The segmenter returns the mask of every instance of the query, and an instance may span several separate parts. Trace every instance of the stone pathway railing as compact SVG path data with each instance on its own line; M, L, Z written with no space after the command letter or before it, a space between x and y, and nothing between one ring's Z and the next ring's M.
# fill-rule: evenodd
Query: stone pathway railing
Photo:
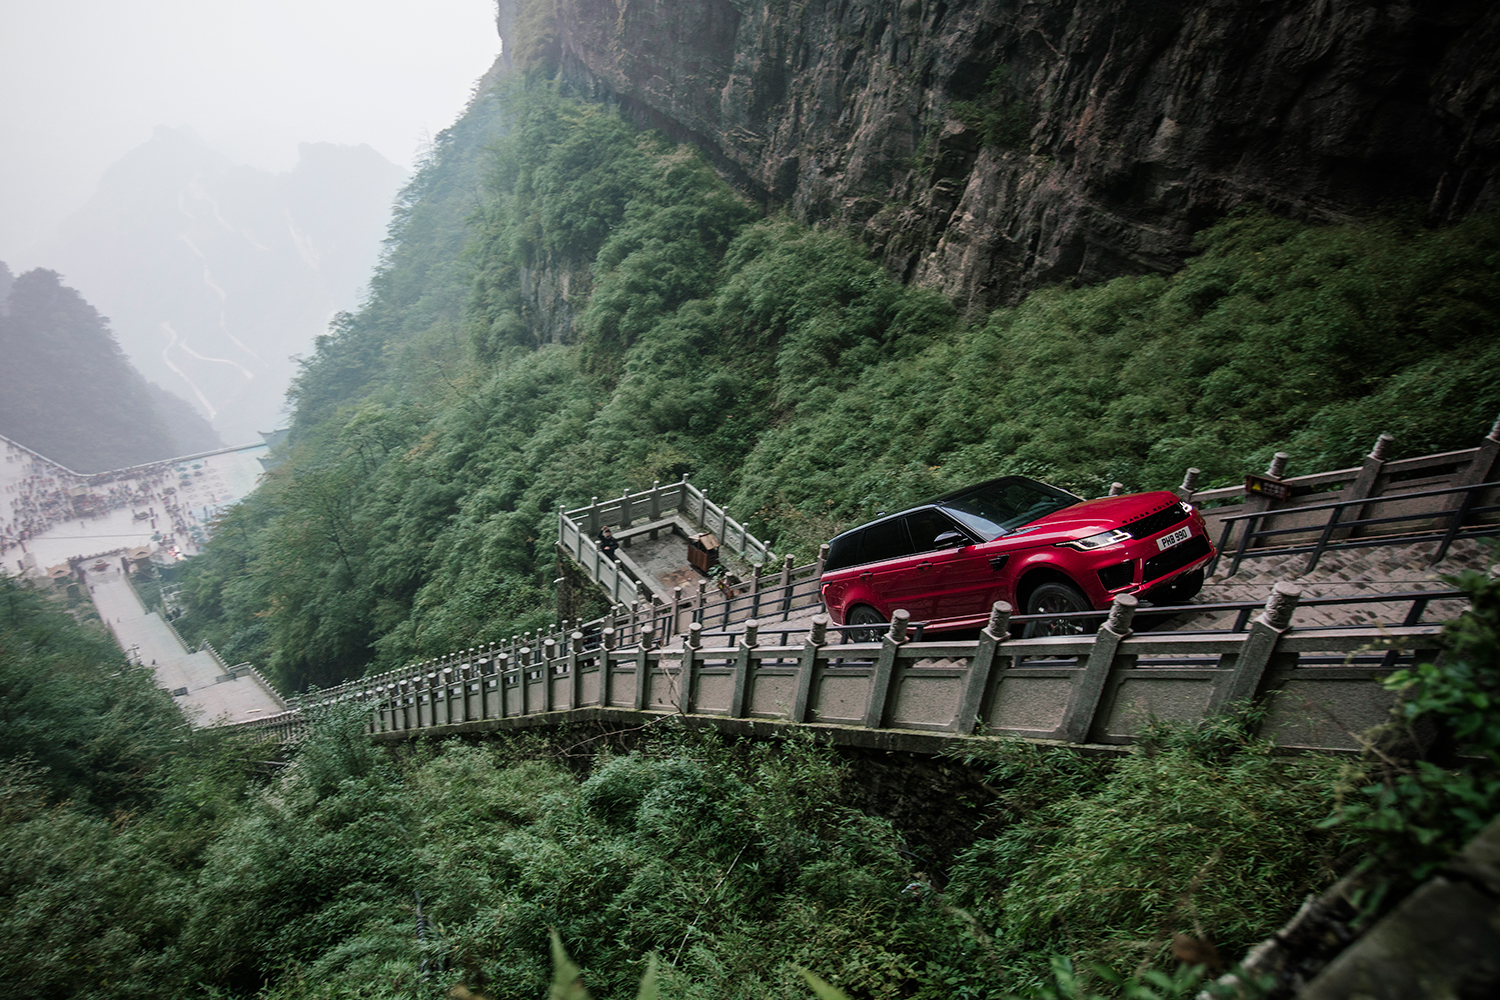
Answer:
M623 648L610 628L593 645L582 631L516 654L472 655L396 678L345 689L333 700L364 705L372 735L384 739L477 732L605 718L645 721L673 714L742 731L745 725L816 725L834 740L891 748L993 734L1083 743L1127 743L1150 718L1191 721L1258 699L1266 706L1261 733L1285 748L1358 749L1358 734L1384 719L1392 696L1374 681L1397 666L1434 654L1441 625L1346 629L1291 629L1299 591L1279 584L1260 615L1242 632L1138 634L1130 629L1137 602L1130 596L1118 597L1105 624L1095 634L1014 640L1008 634L1010 607L998 604L978 641L912 643L903 611L880 642L832 644L826 617L819 616L799 643L763 647L754 622L730 645L708 646L695 622L680 650L660 649L649 630L633 648ZM298 724L290 714L250 725L283 737Z

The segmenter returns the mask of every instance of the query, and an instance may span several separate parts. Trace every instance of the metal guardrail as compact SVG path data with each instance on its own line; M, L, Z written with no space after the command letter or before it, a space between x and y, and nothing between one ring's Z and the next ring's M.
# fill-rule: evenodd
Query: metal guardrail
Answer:
M1284 509L1272 509L1225 516L1216 557L1204 572L1210 576L1222 557L1237 524L1245 523L1227 575L1234 576L1245 558L1311 553L1303 573L1311 573L1329 548L1338 549L1436 540L1440 541L1430 562L1441 562L1454 540L1461 536L1474 537L1500 534L1500 524L1465 525L1471 516L1500 513L1500 505L1480 503L1484 493L1500 489L1500 481L1476 484L1418 491L1410 493L1336 501ZM1343 521L1344 512L1384 504L1418 501L1445 496L1461 496L1457 507L1377 517L1359 517ZM1368 538L1350 537L1335 541L1333 536L1371 526L1421 522L1439 523L1445 520L1449 523L1440 534L1434 531L1384 533ZM1277 528L1256 527L1280 515L1302 515L1327 511L1324 522ZM1252 548L1258 540L1295 535L1305 536L1318 531L1317 542Z
M1214 635L1240 633L1246 630L1254 613L1263 609L1263 603L1254 601L1140 607L1134 615L1141 631L1150 630L1152 635ZM1430 604L1441 601L1468 601L1465 591L1448 590L1410 591L1299 599L1298 609L1308 609L1373 605L1406 605L1406 612L1401 617L1400 626L1443 625L1448 619L1425 621ZM1096 628L1107 618L1108 612L1094 610L1036 615L1010 615L1011 633L1019 635L1030 622L1062 624L1062 631L1081 633ZM1156 625L1184 615L1204 615L1233 613L1235 617L1228 627L1210 629L1164 630ZM792 637L806 632L806 626L781 628L763 621L756 621L757 630L762 637L778 636L782 646L792 641ZM883 630L884 626L830 625L828 631L839 636L839 642L851 641L862 633ZM718 641L733 643L744 630L745 622L738 627L702 631L702 641L711 643ZM923 641L929 622L910 622L913 641ZM1341 626L1350 629L1364 628L1377 635L1385 624Z

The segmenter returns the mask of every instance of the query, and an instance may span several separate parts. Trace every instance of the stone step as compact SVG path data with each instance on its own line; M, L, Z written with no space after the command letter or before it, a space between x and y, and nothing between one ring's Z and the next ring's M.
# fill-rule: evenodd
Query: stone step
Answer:
M1227 559L1204 585L1194 604L1265 602L1277 582L1288 582L1302 588L1302 599L1448 589L1453 585L1443 579L1467 569L1487 571L1492 556L1489 541L1469 538L1456 540L1442 563L1435 566L1429 562L1436 542L1327 551L1312 574L1302 573L1308 557L1304 554L1246 559L1234 576L1227 576ZM1329 607L1300 607L1293 624L1302 628L1332 628L1357 625L1400 624L1410 607L1406 601ZM805 609L784 622L778 616L761 620L762 644L780 643L780 633L788 631L790 644L802 643L817 609ZM1213 630L1233 625L1235 612L1183 614L1153 627L1157 631ZM1452 600L1430 604L1426 620L1455 616L1463 610L1464 602ZM744 622L733 622L729 628L741 631ZM668 648L680 648L680 638L675 638Z

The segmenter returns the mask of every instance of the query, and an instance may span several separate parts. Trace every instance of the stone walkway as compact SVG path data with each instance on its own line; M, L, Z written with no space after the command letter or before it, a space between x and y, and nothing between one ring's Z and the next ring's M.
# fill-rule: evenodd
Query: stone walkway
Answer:
M157 613L147 612L121 573L108 571L90 574L90 587L95 606L124 651L134 660L153 669L157 685L170 691L187 690L176 698L194 725L210 725L225 722L241 722L274 715L285 710L284 702L253 675L233 677L209 651L188 652L169 625Z
M1490 559L1488 543L1475 539L1460 539L1449 550L1443 562L1434 566L1429 561L1437 542L1365 547L1325 552L1313 574L1305 574L1306 554L1244 560L1235 576L1225 576L1229 560L1221 560L1219 569L1206 583L1195 603L1206 604L1265 600L1275 583L1284 581L1302 588L1302 602L1324 597L1355 597L1368 594L1393 593L1454 589L1441 578L1468 569L1487 571ZM1410 606L1406 601L1325 607L1299 606L1293 625L1305 628L1327 628L1358 625L1401 624ZM1438 621L1458 615L1467 602L1452 600L1431 602L1425 620ZM1189 627L1210 628L1223 627L1228 614L1197 616L1204 623Z

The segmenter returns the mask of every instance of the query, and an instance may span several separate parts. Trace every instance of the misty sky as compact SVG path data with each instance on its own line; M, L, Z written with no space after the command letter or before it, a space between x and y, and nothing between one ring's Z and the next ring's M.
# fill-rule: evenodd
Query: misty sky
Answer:
M280 171L292 168L299 142L368 143L391 161L409 168L425 138L452 124L501 47L493 21L493 0L28 0L0 0L0 131L5 155L0 158L0 257L18 271L48 263L34 258L38 245L50 239L50 228L84 203L106 166L150 138L155 125L191 125L213 146L238 162Z

